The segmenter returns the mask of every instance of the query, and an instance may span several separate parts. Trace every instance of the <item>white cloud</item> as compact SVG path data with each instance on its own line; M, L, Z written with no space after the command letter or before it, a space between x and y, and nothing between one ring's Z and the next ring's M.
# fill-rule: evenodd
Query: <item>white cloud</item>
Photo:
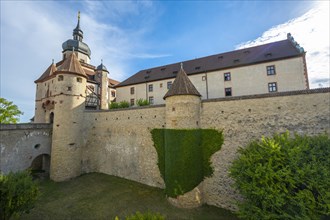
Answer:
M310 86L311 88L324 87L330 87L330 67L329 69L330 62L329 31L329 1L324 2L318 2L315 7L300 17L293 19L283 24L275 26L263 33L261 37L251 41L245 42L236 46L236 49L249 47L275 41L286 39L287 33L291 33L294 38L307 52L306 57Z

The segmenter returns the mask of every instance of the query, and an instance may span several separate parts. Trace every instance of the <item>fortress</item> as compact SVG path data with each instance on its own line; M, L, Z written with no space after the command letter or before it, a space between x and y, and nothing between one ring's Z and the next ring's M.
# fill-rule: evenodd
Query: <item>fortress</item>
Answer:
M307 73L304 68L305 64L299 61L302 71L296 88L265 93L203 99L204 92L200 92L186 73L184 65L180 67L170 88L164 95L165 104L157 104L144 107L133 107L125 109L108 110L109 92L107 70L102 63L97 69L88 65L88 51L85 46L81 47L78 41L78 48L63 49L63 60L56 64L52 64L37 81L35 124L0 125L1 144L1 157L0 170L5 173L26 169L30 167L49 171L51 179L55 181L65 181L85 173L98 172L121 177L152 186L164 188L164 183L157 165L158 159L150 131L155 128L187 129L198 128L213 128L224 132L224 143L221 149L213 155L211 161L214 168L213 176L205 179L191 194L187 193L176 205L189 206L198 190L199 204L205 203L233 210L235 206L234 202L241 197L232 189L233 182L228 175L228 169L235 158L237 149L244 146L252 140L278 133L288 131L302 134L313 135L326 132L330 135L330 88L308 89ZM97 100L95 105L88 105L90 97L88 86L91 82L87 69L94 69L94 77L99 76L98 93L94 94ZM74 40L79 41L83 35L77 30Z

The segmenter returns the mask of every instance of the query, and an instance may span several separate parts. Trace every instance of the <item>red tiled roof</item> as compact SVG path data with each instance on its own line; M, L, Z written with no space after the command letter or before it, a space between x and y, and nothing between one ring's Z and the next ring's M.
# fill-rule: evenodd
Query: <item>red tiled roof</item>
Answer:
M52 63L40 77L36 80L35 79L35 83L44 81L46 79L49 77L51 77L57 69L54 63Z

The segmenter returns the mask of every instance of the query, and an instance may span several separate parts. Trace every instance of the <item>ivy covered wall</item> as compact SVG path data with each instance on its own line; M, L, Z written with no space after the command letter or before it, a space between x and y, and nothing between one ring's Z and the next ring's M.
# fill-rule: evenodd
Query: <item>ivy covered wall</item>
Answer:
M214 171L210 161L212 155L219 150L220 150L223 143L223 133L214 129L153 129L151 132L154 143L158 156L158 164L161 175L165 183L165 193L172 198L190 191L202 182L205 177L210 177Z

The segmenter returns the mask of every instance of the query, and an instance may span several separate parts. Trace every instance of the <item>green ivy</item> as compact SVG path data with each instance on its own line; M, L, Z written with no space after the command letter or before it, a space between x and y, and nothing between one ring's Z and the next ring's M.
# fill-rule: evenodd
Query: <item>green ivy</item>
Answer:
M330 216L330 140L328 136L324 135L320 135L313 137L295 135L294 137L290 137L289 132L281 135L276 135L271 138L264 138L260 141L253 141L244 149L239 149L239 158L234 161L229 174L235 179L237 188L245 200L239 204L239 216L245 219L322 219Z
M220 149L223 143L223 133L213 129L193 129L189 130L185 129L153 129L151 132L154 143L158 156L158 164L162 178L163 178L166 186L165 191L166 194L171 197L175 197L183 194L191 190L199 184L206 177L213 175L213 170L210 159L213 154Z

